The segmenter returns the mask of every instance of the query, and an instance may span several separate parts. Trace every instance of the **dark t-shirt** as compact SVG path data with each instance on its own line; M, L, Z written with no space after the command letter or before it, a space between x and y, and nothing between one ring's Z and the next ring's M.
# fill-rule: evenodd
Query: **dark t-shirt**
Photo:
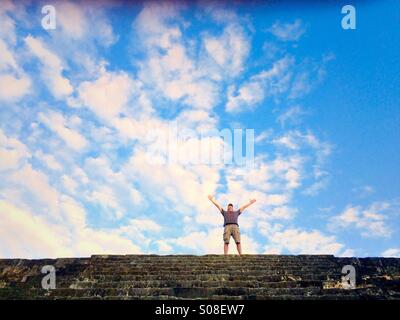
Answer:
M238 225L238 217L241 213L240 209L238 210L229 212L223 209L220 211L224 218L224 226L228 224L234 224Z

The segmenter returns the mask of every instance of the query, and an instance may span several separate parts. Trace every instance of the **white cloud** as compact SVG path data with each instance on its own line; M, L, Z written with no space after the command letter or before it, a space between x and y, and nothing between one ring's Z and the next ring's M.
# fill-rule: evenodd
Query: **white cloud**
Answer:
M334 231L342 229L351 229L360 231L362 237L390 237L392 233L391 228L387 225L386 221L388 218L387 212L391 209L391 204L387 202L374 202L369 207L363 208L360 206L352 206L350 205L345 208L343 212L331 218L328 227Z
M289 200L287 195L283 194L271 194L266 196L266 204L273 206L279 206L287 204L288 200Z
M177 238L169 239L165 240L166 243L177 247L175 251L180 252L194 252L197 254L220 254L223 249L223 228L212 228L206 232L204 231L198 231L187 234ZM241 232L242 250L243 254L254 254L258 252L259 246L257 242L245 233L242 228ZM237 254L236 247L232 239L229 250L229 254Z
M381 253L382 256L385 257L393 257L400 258L400 248L390 248L386 250Z
M10 172L5 177L5 179L10 185L19 187L20 192L24 192L25 199L31 199L32 206L36 203L49 209L43 209L43 213L48 211L52 215L57 215L58 199L58 191L49 183L49 177L44 173L33 168L31 164L26 164L17 171Z
M103 45L107 47L113 44L119 39L113 32L112 27L104 11L107 4L103 3L98 4L94 3L89 6L81 4L66 1L57 3L57 21L58 25L54 37L60 36L77 41L87 41L87 42L95 40L97 44Z
M45 165L49 168L53 170L59 171L62 170L63 166L61 165L59 161L57 161L55 157L51 154L46 154L44 153L40 150L39 150L35 152L35 157L39 159Z
M72 178L69 176L64 174L61 178L63 184L67 192L71 194L75 194L78 186L77 182Z
M161 125L161 122L151 118L140 119L138 120L128 117L120 117L112 119L112 124L118 131L121 136L125 138L132 139L137 139L145 137L151 128L160 128L156 125Z
M136 243L140 243L141 247L147 250L149 246L152 242L154 238L161 234L163 230L162 226L153 220L146 218L135 218L130 220L122 226L115 230L116 234L127 237L128 238L132 238Z
M138 63L139 69L139 79L144 83L145 87L155 90L155 94L161 94L160 98L163 97L170 100L188 105L195 108L208 110L214 107L218 99L218 88L205 69L204 69L195 56L191 58L195 43L193 39L184 39L180 25L185 23L179 14L180 9L178 4L154 3L146 3L143 9L133 23L133 29L137 38L139 39L142 45L138 50L145 54L145 58Z
M268 214L268 218L280 219L284 219L289 220L293 218L296 214L298 210L296 208L292 208L287 206L279 206L281 207L276 207L271 210Z
M15 54L4 41L0 37L0 83L2 84L0 87L0 100L9 101L15 101L20 99L30 92L31 86L31 81L29 77L23 71L19 66L16 60Z
M364 198L370 195L375 192L375 190L372 186L368 185L364 185L362 186L355 187L351 190L354 192L361 198Z
M259 204L265 203L267 205L282 205L288 202L290 198L290 191L300 186L300 171L302 164L302 159L294 155L286 157L279 156L269 161L259 157L255 159L255 164L253 168L240 167L230 169L225 171L225 175L228 188L228 193L235 197L244 200L242 194L247 194L250 192L256 191L260 193L261 197Z
M57 55L48 49L40 39L35 38L31 36L27 36L24 40L27 47L33 55L37 57L41 63L41 74L45 83L55 98L60 99L65 97L69 95L73 92L73 88L69 80L62 74L65 69L64 63L60 59Z
M87 20L85 14L79 5L69 2L59 2L56 7L57 11L57 23L64 33L70 37L74 39L79 39L83 37L87 31L89 31L92 27L87 24Z
M142 190L139 191L135 186L138 181L121 171L113 171L111 160L105 154L96 158L86 158L84 165L84 172L78 169L79 177L87 180L85 199L102 207L103 211L108 219L114 220L118 220L122 218L128 213L132 214L132 207L137 206L143 202ZM137 209L136 214L141 210Z
M355 257L356 255L354 250L352 249L345 249L345 250L337 255L337 256L342 257Z
M82 256L89 256L93 254L138 254L143 253L139 245L134 243L130 240L121 236L113 230L100 230L89 228L85 228L87 229L83 229L78 239L73 240L72 242L77 244L76 248L74 248L75 255Z
M331 154L333 147L329 142L319 140L309 129L307 132L303 133L298 130L285 131L285 134L272 139L272 143L281 148L284 148L294 152L304 152L311 151L312 161L312 171L314 180L312 184L305 189L304 189L302 193L309 196L314 196L318 194L318 192L327 187L329 182L329 173L323 169L324 166L327 159ZM310 158L310 153L308 153L306 158Z
M4 0L0 2L0 37L13 44L16 42L16 22L12 19L8 13L17 11L17 7L16 6L12 1L8 0Z
M296 105L289 108L283 112L277 117L277 121L284 127L287 123L292 124L299 124L303 115L307 114L300 106Z
M259 103L264 99L265 95L263 85L261 82L250 82L244 84L237 90L237 94L234 94L234 87L231 86L228 91L228 102L226 108L226 112L238 112L243 111L242 107L254 109L258 103Z
M134 236L138 231L141 232L147 232L145 231L154 232L160 232L162 228L160 225L152 220L148 219L139 219L135 218L130 220L129 223L118 229L122 233L126 233Z
M176 119L178 124L183 124L184 127L192 128L199 132L207 132L217 127L217 123L218 121L216 117L212 117L206 110L192 109L186 109L181 111Z
M260 232L267 237L268 243L265 248L265 253L273 252L278 253L288 252L292 254L329 254L340 255L344 247L345 246L337 241L334 236L329 236L322 234L319 230L306 231L295 228L294 229L290 228L281 230L271 229L269 225L261 226Z
M298 41L305 32L306 31L301 20L297 19L292 23L281 24L279 21L274 23L272 27L268 30L270 32L279 39L283 41Z
M108 186L102 185L103 186L98 186L92 191L88 197L88 200L96 204L100 205L107 210L108 216L112 218L118 219L122 218L125 213L121 207L119 203L118 198L115 194L114 190Z
M30 92L31 85L31 81L29 77L25 76L20 77L15 77L11 75L0 75L0 83L5 84L0 87L0 100L4 100L9 101L17 100L21 98Z
M122 169L122 173L129 179L134 179L140 185L140 189L148 197L154 206L158 204L165 205L166 210L172 208L177 212L186 212L189 210L197 213L197 218L201 219L204 214L209 212L208 202L206 200L209 192L216 189L216 184L219 178L218 167L214 167L205 165L190 165L186 166L178 163L166 164L151 164L148 159L145 153L141 151L136 151ZM204 201L199 200L202 194L204 197ZM211 221L201 221L203 222L214 223Z
M75 199L64 194L58 194L59 202L59 207L58 207L61 218L64 219L65 226L71 229L75 232L79 232L81 229L86 227L86 212L84 209ZM57 221L58 223L61 219Z
M46 113L39 113L38 118L41 122L58 135L70 148L74 150L79 151L86 147L88 143L84 136L78 132L68 127L68 119L61 113L53 111L50 111Z
M161 254L171 253L173 251L173 247L167 243L163 240L159 240L155 241L156 246L157 244L158 250Z
M0 200L0 210L2 217L0 221L0 226L2 237L0 248L0 256L3 258L12 257L16 258L19 257L28 258L26 257L63 256L72 255L71 250L64 239L64 234L60 233L59 229L49 225L45 218L36 216L30 213L20 209L6 201Z
M269 129L262 131L260 134L256 135L255 139L255 143L261 143L267 140L271 137L272 133L272 129Z
M249 109L253 109L267 97L270 96L275 96L288 90L289 86L289 81L291 77L290 67L294 64L294 59L288 56L276 61L269 70L264 70L253 76L236 90L232 86L228 91L228 100L226 106L226 112L241 112Z
M54 177L49 178L47 175L24 162L30 154L26 147L16 139L8 137L0 129L0 146L9 152L1 160L7 161L6 171L2 172L2 179L7 187L2 189L2 199L0 203L0 212L2 216L0 227L2 231L2 242L0 246L0 257L16 257L33 258L73 256L86 256L98 253L140 253L146 237L139 238L140 241L135 241L138 237L130 240L125 233L121 233L121 229L93 230L86 225L86 212L76 200L59 192L51 182ZM88 183L88 178L84 171L76 166L72 171L72 177L65 174L60 179L72 194L77 188L76 178L83 183ZM155 230L153 225L147 220L136 220L140 230ZM38 150L34 156L45 159L53 165L55 158ZM76 119L69 119L68 122L77 123ZM136 199L141 195L133 194ZM18 168L17 172L10 170ZM18 208L13 204L18 202Z
M123 72L117 73L109 72L105 72L100 75L98 79L92 82L86 81L81 83L78 89L79 99L97 115L104 120L110 121L113 118L118 116L122 112L124 107L132 94L134 89L134 85L133 81L129 76L129 75Z
M282 146L289 149L294 150L298 150L300 147L299 143L296 141L294 136L289 133L289 134L275 138L272 142L273 143L277 145Z
M319 180L318 180L303 190L302 194L309 196L315 196L322 190L326 188L329 182L329 178L323 178Z
M77 214L74 219L77 229L71 229L71 224L64 222L59 224L55 224L51 222L44 217L40 217L33 213L19 208L12 204L4 200L0 200L0 213L3 217L0 221L0 228L2 231L2 240L0 246L0 258L42 258L46 257L51 258L89 256L93 254L107 254L111 253L116 254L141 253L140 248L128 239L121 236L114 230L94 230L85 226L83 221L84 217L79 217L83 212L72 203L64 207L71 214Z
M45 46L47 50L57 53L58 57L62 62L63 72L73 70L73 72L68 73L68 80L75 84L84 80L94 79L104 69L108 62L105 60L101 51L117 42L119 37L114 33L110 19L108 14L116 4L112 2L99 1L90 3L89 5L83 2L71 1L58 1L54 4L56 11L56 28L47 33L46 31L42 41L46 40ZM67 95L63 95L57 98L67 98L69 106L73 104L71 96ZM33 23L34 26L29 25L30 28L36 26L40 27L40 19L39 24ZM30 15L23 20L29 22ZM48 86L51 87L51 81L46 81ZM47 66L43 64L42 69ZM22 21L19 21L20 26Z
M315 61L307 59L303 60L297 67L297 72L293 79L289 94L289 99L295 99L304 97L306 95L323 80L326 74L326 64L335 57L332 55L328 55L323 57L322 57L321 61Z
M9 70L9 69L13 70L17 70L18 66L13 53L5 42L1 39L0 40L0 71L5 70Z
M144 8L143 9L136 18L132 25L133 29L137 29L139 34L143 34L146 36L151 35L144 42L145 45L150 46L158 45L165 49L169 47L173 38L178 37L181 35L179 28L168 26L168 21L179 20L179 12L181 9L178 3L154 2L149 2L144 4Z
M73 175L79 182L83 184L87 184L89 183L89 179L85 171L81 168L77 166L76 166L71 170Z
M24 144L16 138L11 137L7 136L0 127L0 172L17 169L31 156L30 152L26 145Z
M246 36L242 27L237 24L229 23L225 28L222 35L219 37L208 35L203 37L204 46L207 52L228 77L234 77L240 74L244 69L244 64L249 53L250 49L250 42L248 36Z

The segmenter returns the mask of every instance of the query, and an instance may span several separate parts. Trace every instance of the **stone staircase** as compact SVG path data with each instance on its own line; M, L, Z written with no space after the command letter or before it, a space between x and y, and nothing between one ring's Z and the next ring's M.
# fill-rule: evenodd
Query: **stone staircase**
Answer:
M250 255L238 256L206 255L202 256L182 255L159 256L155 255L98 255L87 258L46 259L36 260L10 259L0 260L0 299L336 299L400 299L400 258L339 258L329 255ZM346 265L354 265L356 272L356 289L344 289L341 283L342 267ZM42 280L45 275L40 272L45 265L53 265L56 271L56 289L42 289Z

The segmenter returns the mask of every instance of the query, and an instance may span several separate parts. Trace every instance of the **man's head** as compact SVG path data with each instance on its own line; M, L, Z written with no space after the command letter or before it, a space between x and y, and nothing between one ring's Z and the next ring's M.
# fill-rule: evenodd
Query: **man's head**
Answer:
M229 203L227 208L229 212L233 211L233 204Z

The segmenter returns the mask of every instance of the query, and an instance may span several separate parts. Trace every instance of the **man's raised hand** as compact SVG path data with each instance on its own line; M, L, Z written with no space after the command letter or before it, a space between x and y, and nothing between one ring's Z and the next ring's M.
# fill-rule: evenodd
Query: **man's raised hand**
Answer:
M251 199L248 204L244 205L245 206L240 207L240 211L242 212L248 207L257 201L255 200L257 199Z
M208 195L208 199L221 211L222 209L221 205L216 201L212 195Z

